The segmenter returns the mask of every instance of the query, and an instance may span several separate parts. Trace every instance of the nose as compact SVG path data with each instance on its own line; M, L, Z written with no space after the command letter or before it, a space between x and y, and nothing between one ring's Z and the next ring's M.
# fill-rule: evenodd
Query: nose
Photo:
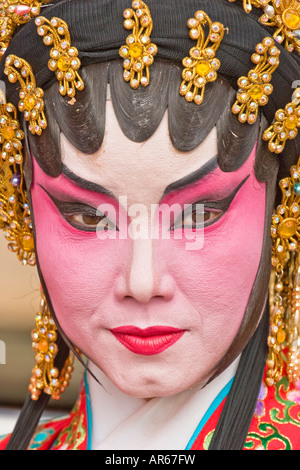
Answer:
M130 298L134 299L139 302L145 304L149 302L154 297L160 297L166 301L173 299L175 288L174 281L171 275L167 272L166 267L163 267L159 261L159 255L157 252L154 257L153 248L154 241L150 239L139 239L132 242L132 250L129 265L119 281L119 285L117 289L117 295L119 299Z

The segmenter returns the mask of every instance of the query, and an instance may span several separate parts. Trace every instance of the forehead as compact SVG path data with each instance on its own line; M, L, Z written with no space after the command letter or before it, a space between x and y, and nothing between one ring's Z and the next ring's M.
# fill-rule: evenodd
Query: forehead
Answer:
M129 200L136 202L157 202L163 194L166 187L173 183L198 170L217 155L217 135L215 127L204 142L194 150L189 152L180 152L174 148L169 136L168 125L168 114L167 111L159 127L152 137L145 142L139 143L129 140L121 130L113 109L112 102L108 99L106 109L106 129L103 143L99 151L92 155L83 154L70 144L63 134L61 139L63 164L75 175L86 180L105 187L117 196L127 196Z

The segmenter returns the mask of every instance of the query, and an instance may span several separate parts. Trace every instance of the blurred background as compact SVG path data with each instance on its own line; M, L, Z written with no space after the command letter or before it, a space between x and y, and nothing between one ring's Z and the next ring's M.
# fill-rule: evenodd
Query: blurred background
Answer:
M39 308L40 297L39 290L39 281L36 268L22 265L15 254L8 251L7 243L1 231L0 236L0 435L10 432L28 393L28 387L34 362L34 354L31 347L31 332L35 325L35 315ZM79 387L83 372L83 367L76 359L75 368L70 385L59 401L51 399L49 403L50 415L60 415L71 409L77 398ZM3 355L6 356L3 362Z

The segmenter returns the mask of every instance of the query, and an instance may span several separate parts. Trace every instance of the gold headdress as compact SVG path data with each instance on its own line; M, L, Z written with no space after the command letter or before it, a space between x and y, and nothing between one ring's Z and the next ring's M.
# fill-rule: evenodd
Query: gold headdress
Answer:
M42 391L54 399L58 400L69 383L73 369L73 356L71 353L66 361L61 372L54 366L54 361L58 351L56 342L57 336L57 329L48 308L43 292L41 292L40 310L36 315L36 327L32 332L32 347L35 354L35 366L32 372L32 376L29 387L31 394L32 400L37 401Z
M48 46L52 46L50 53L50 59L48 63L48 66L50 70L56 73L56 76L59 81L59 91L62 96L66 95L72 98L76 95L76 90L81 91L84 89L84 83L78 72L81 65L80 59L78 57L78 49L71 45L71 40L67 23L60 19L55 17L50 21L43 17L39 17L34 21L38 27L37 30L38 34L44 38L43 41Z
M259 20L263 25L275 28L275 31L273 37L278 43L283 44L288 52L292 52L295 50L300 54L300 40L299 36L300 20L300 6L299 1L295 0L242 0L246 12L249 13L253 7L260 9L263 9L263 14ZM229 2L234 2L237 0L229 0Z
M300 158L298 164L291 167L291 175L280 182L280 186L282 193L282 200L275 213L272 220L271 235L273 239L272 261L273 271L270 284L271 314L271 324L269 340L268 339L270 351L268 361L268 384L272 385L282 377L283 365L283 350L288 346L287 369L290 380L295 383L300 379L300 282Z
M35 78L30 65L25 60L13 55L7 57L5 64L6 66L4 72L8 77L8 80L12 83L19 82L21 89L19 93L20 100L18 105L19 111L23 113L25 120L29 122L29 131L33 134L41 135L42 131L48 126L44 112L44 103L43 99L44 93L42 89L36 86Z
M300 379L300 234L300 157L298 163L291 168L291 176L282 180L280 186L282 193L282 200L273 217L271 232L273 240L272 263L273 269L270 284L270 308L271 316L268 343L269 349L267 377L267 383L270 387L281 379L285 360L287 364L287 371L290 381L296 384ZM259 20L263 25L275 28L273 39L284 46L289 53L294 52L300 54L300 2L295 0L243 0L244 9L248 13L254 8L263 9L263 14ZM288 140L292 140L297 137L300 124L300 87L293 94L292 101L283 108L276 111L273 123L263 132L263 140L267 142L270 151L275 154L281 154ZM237 108L233 107L233 113L238 112ZM238 82L240 86L243 78ZM237 0L228 0L232 2Z
M197 40L197 45L190 50L190 56L183 59L183 66L185 67L182 73L183 81L180 88L180 94L188 101L193 101L199 105L203 102L205 87L208 82L214 82L217 78L217 71L220 67L221 63L215 56L224 36L224 26L218 22L212 22L208 15L203 11L197 11L192 19L188 19L188 26L190 29L190 35L191 39ZM203 28L207 23L209 26L209 31L206 38L205 33Z
M4 55L9 44L17 28L21 25L26 23L36 16L40 14L41 8L44 5L50 2L50 0L4 0L1 2L0 13L0 58Z
M140 84L145 87L149 85L150 77L149 67L153 64L154 57L157 53L157 46L151 42L151 38L150 38L153 27L152 17L149 9L143 1L139 0L134 0L132 3L132 9L129 8L124 11L124 18L125 16L124 27L128 30L132 30L132 34L127 37L126 44L120 48L119 54L124 60L123 64L124 70L124 77L125 81L130 82L130 86L134 89L138 88Z
M300 4L298 0L242 0L245 11L248 13L254 8L262 9L264 13L259 20L262 24L275 29L273 37L276 42L284 45L286 50L291 53L295 51L300 55ZM281 154L285 147L286 141L294 139L298 134L298 127L300 127L300 114L298 104L298 98L287 104L284 110L280 109L276 112L273 124L267 129L263 135L263 139L269 142L269 150L276 154ZM238 83L241 88L238 94L244 91L241 82L246 77L241 77ZM233 113L238 113L238 107L237 102L233 108ZM237 0L227 0L234 3ZM250 124L251 120L245 118Z
M280 109L276 112L273 124L267 129L265 131L263 135L263 140L268 141L269 150L277 154L282 153L288 140L293 140L298 134L298 127L300 127L300 88L297 88L294 93L292 101L285 106L285 109Z
M24 133L20 128L17 118L17 111L13 104L1 104L2 112L0 119L0 133L1 155L2 163L0 167L0 226L4 231L4 235L8 242L8 248L17 254L19 260L24 264L34 265L35 261L34 244L33 239L32 226L30 218L30 211L24 186L22 174L23 170L23 145Z
M23 178L23 147L24 133L20 128L15 106L3 99L0 105L0 133L1 155L3 162L0 168L0 225L8 242L8 248L16 253L22 264L35 265L34 238L29 206ZM50 313L43 293L41 291L41 308L36 317L36 328L32 333L32 347L35 354L35 365L29 387L32 400L38 400L42 391L55 399L59 399L61 394L68 385L73 368L73 353L68 357L61 372L53 364L58 351L56 343L57 329ZM80 66L77 49L71 46L67 25L61 20L54 18L50 22L42 17L36 20L39 27L39 35L45 36L44 41L46 45L54 45L51 51L52 60L49 61L49 68L54 71L58 69L56 74L60 84L59 90L62 95L75 96L75 90L82 90L84 86L83 82L77 71ZM20 86L18 109L29 123L28 129L33 134L40 135L47 126L47 122L44 110L43 90L36 86L36 81L30 64L22 58L10 54L6 59L4 72L7 76L10 83L16 83ZM1 44L0 58L4 55L16 28L20 25L26 23L39 14L42 5L47 4L49 0L39 2L35 1L22 0L17 5L14 1L5 0L0 14L1 32Z
M256 51L252 56L252 62L257 66L253 69L251 69L247 77L239 77L238 84L240 88L237 94L237 99L232 108L232 112L238 115L239 121L243 123L247 121L250 124L255 123L257 119L259 106L265 106L269 100L269 95L271 95L273 91L273 87L271 83L272 75L279 65L279 59L280 51L274 44L274 40L267 36L262 42L256 46Z

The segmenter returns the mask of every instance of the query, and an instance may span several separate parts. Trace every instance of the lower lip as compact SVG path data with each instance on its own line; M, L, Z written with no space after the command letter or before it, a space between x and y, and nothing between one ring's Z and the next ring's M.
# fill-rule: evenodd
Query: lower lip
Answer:
M136 334L130 334L119 331L116 329L111 331L117 340L129 350L134 353L137 354L148 356L159 354L169 348L177 342L183 335L186 332L182 330L175 330L172 332L167 332L163 334L155 334L147 336L140 336Z

